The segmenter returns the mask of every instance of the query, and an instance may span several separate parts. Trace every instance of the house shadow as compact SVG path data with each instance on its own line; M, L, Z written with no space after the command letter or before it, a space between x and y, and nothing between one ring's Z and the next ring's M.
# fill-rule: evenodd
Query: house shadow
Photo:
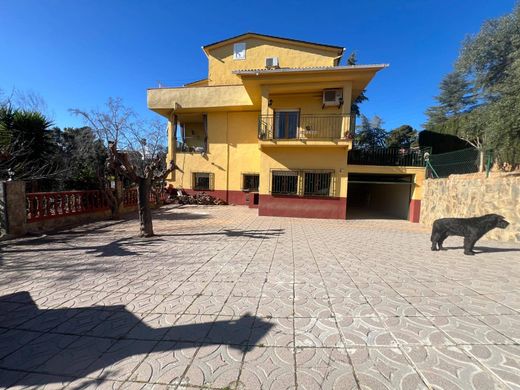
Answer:
M19 292L0 297L0 309L8 314L3 316L2 323L14 327L47 333L35 333L27 344L14 338L27 338L19 334L11 336L9 331L0 334L0 368L14 372L39 372L47 375L29 375L14 378L9 375L0 375L0 387L5 388L15 384L19 386L41 386L52 383L68 382L88 376L94 377L93 384L101 380L113 370L113 365L126 358L151 352L167 352L204 345L226 345L243 353L250 352L274 325L258 317L247 314L236 320L226 320L203 323L176 325L168 327L151 328L122 305L55 309L39 309L28 292Z

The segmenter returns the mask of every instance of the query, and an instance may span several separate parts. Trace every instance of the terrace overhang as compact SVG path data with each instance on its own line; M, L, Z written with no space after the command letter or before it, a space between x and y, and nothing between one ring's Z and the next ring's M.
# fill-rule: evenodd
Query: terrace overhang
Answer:
M377 72L389 66L388 64L376 64L372 65L363 65L341 66L300 68L257 69L241 70L237 70L233 72L241 78L245 86L249 88L258 85L269 85L271 92L275 92L279 90L288 92L292 89L296 90L301 88L300 85L319 85L319 83L326 83L351 82L353 94L352 99L355 99L359 93L365 89L368 84Z
M158 88L148 89L147 94L147 102L148 108L164 116L168 116L172 111L180 113L184 113L202 111L216 111L224 109L235 109L237 110L250 108L254 103L243 85L227 85L225 86L185 87L173 88Z

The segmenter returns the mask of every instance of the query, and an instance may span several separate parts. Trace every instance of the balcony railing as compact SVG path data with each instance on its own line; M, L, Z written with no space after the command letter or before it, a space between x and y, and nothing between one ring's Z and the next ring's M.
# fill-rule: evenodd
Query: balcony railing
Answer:
M363 149L355 149L348 151L348 164L357 165L368 165L391 166L401 166L424 167L425 163L424 156L426 152L431 153L431 148L416 149L404 148L385 148Z
M176 151L179 153L206 153L207 151L207 145L202 144L196 145L191 145L187 143L185 143L181 141L177 141L176 146Z
M350 139L350 130L355 128L355 115L343 115L339 114L333 115L301 115L296 112L287 112L273 115L259 115L258 134L259 140L331 140Z

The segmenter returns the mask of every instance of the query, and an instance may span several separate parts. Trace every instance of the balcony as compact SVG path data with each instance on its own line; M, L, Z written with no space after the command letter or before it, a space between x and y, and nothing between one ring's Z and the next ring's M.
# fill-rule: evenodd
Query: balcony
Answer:
M258 136L261 146L276 145L292 145L296 144L307 145L322 145L333 144L345 145L351 141L350 130L355 128L355 115L346 114L324 115L318 115L300 114L299 111L287 111L283 112L278 112L273 115L259 115Z
M348 165L366 165L389 166L425 167L425 153L431 153L431 148L414 149L408 148L385 148L363 149L354 149L349 151L348 156Z

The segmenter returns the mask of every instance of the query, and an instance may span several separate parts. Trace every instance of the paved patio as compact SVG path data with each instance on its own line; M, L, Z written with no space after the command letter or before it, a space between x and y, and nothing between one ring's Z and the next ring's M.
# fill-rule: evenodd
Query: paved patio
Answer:
M136 240L136 221L108 221L84 226L58 234L28 238L0 249L0 387L33 388L187 389L201 387L239 389L465 389L520 388L520 245L481 241L476 248L484 252L472 257L463 256L459 237L446 240L447 252L430 252L429 233L418 225L402 221L343 221L256 217L256 211L241 207L191 207L159 209L154 222L157 238Z

